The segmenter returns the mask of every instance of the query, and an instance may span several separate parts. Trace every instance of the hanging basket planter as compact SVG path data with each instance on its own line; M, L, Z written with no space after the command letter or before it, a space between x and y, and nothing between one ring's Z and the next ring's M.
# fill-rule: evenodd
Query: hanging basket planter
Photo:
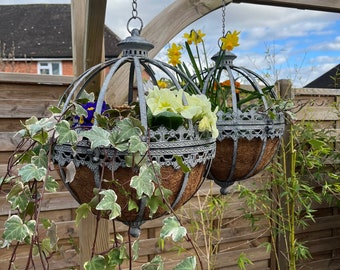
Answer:
M169 65L147 57L149 51L154 46L139 36L140 30L133 29L130 36L119 44L123 50L122 57L105 62L90 69L77 79L66 91L60 102L63 108L61 114L82 139L75 144L67 143L57 143L54 148L53 159L65 184L75 199L80 203L89 203L94 213L99 213L102 217L121 221L130 226L130 233L138 235L140 225L146 220L153 219L169 213L170 209L177 209L189 200L196 192L204 180L212 159L215 155L217 130L216 125L216 116L210 109L210 104L204 95L191 96L184 92L176 79L186 80L193 89L197 88L186 75ZM129 72L127 79L127 104L119 108L111 107L106 98L109 91L118 91L111 87L113 81L117 79L117 72L124 66L128 66ZM108 73L95 100L88 101L91 96L86 91L92 84L92 80L102 71ZM212 120L209 128L204 130L197 119L190 107L192 98L196 101L194 109L198 112L204 109ZM101 202L108 192L115 199L114 204L120 213L114 216L114 209L103 209ZM162 80L167 82L167 89L157 88L159 81L156 76L161 76ZM203 106L197 106L197 100L201 101ZM82 112L82 115L75 115L74 111ZM168 108L164 104L164 100L168 102ZM170 95L173 100L166 100ZM178 106L180 113L175 111ZM70 108L74 109L72 114ZM97 140L93 141L94 136Z
M209 176L212 179L221 187L221 194L227 194L227 187L237 181L244 180L256 174L265 168L272 159L277 151L280 139L284 131L284 114L278 109L279 105L274 102L278 99L272 87L262 78L251 70L241 67L233 66L233 60L237 57L232 52L222 50L212 58L216 63L215 67L211 69L205 78L203 93L207 95L212 103L219 107L217 125L219 132L216 144L216 155L212 163Z

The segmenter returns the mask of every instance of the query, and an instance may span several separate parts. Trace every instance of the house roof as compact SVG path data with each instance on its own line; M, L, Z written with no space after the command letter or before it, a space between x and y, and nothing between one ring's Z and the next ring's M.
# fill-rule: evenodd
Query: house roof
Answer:
M72 42L71 19L71 6L68 4L31 4L27 5L0 5L0 58L72 58ZM104 35L105 45L105 56L108 58L113 57L117 57L121 50L116 46L120 39L105 25Z
M340 88L340 64L337 65L322 75L311 82L304 86L306 88L324 88L335 89Z

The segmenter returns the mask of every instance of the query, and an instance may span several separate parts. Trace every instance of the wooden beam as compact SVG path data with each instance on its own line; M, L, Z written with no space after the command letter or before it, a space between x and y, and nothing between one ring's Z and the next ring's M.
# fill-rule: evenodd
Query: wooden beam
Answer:
M292 8L293 8L322 11L340 13L340 1L338 0L284 0L233 0L233 3L246 3L264 5L276 6Z
M104 61L104 33L106 4L106 0L71 0L72 31L74 76L76 77L82 74L87 69ZM90 214L87 218L80 221L79 230L80 265L82 270L85 262L91 259L93 242L95 238L95 234L97 223L96 216ZM98 234L95 248L95 252L99 252L106 251L109 247L109 222L106 220L100 220L98 224ZM102 80L102 73L94 79L90 89L86 89L98 93L99 91Z

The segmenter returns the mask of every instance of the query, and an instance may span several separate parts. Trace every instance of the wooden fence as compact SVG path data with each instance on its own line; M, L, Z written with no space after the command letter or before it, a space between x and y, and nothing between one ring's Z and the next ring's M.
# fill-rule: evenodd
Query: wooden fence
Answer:
M58 98L63 92L71 81L72 77L65 77L42 75L29 75L0 73L0 176L5 174L7 161L11 153L15 148L17 140L14 136L16 131L20 128L20 122L33 115L40 116L45 116L47 107L51 104L56 104ZM261 244L268 241L270 237L268 225L261 221L258 230L253 232L248 222L241 218L244 201L238 198L237 192L233 192L226 197L227 207L224 213L224 223L221 233L219 251L216 256L215 269L232 270L237 270L237 260L242 252L253 262L247 269L258 270L275 269L275 263L271 256ZM79 269L78 236L78 229L75 225L75 209L79 206L60 182L60 188L57 193L48 193L44 199L42 216L52 219L56 222L61 252L52 258L50 269ZM300 232L300 238L306 241L314 259L304 263L302 269L340 269L340 217L339 208L327 205L317 205L318 211L316 215L316 222L311 224L306 231ZM339 138L340 124L339 117L336 111L332 106L336 101L339 105L340 90L318 89L294 89L296 101L309 103L297 116L301 119L317 120L323 127L332 130ZM170 269L184 256L188 256L187 252L180 254L171 249L171 245L166 245L162 252L157 242L161 225L161 219L143 223L140 244L140 256L134 269L140 269L140 265L152 259L155 255L159 254L166 259L165 269ZM190 227L190 216L196 213L197 207L207 192L219 193L219 189L209 181L206 181L198 193L183 209L187 217L184 221ZM2 234L5 220L10 212L9 206L5 201L6 189L0 192L0 234ZM263 172L243 182L246 186L260 188L263 182L268 181L268 176ZM11 255L12 248L0 250L0 269L7 269L7 264ZM27 247L20 246L17 253L16 260L21 270L27 255ZM205 255L203 238L197 237L197 244ZM122 234L126 233L127 227L119 223L117 228ZM191 251L190 245L184 244Z

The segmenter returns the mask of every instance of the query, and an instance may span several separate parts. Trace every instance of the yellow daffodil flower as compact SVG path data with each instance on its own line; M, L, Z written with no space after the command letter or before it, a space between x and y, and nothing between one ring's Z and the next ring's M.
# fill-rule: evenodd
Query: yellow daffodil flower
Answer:
M158 87L161 88L166 88L167 86L167 82L163 80L158 80L157 83Z
M234 49L232 48L239 46L239 36L240 32L235 31L233 32L228 32L226 36L221 38L222 46L222 50L226 50L230 51Z
M196 32L195 30L191 30L190 33L184 33L183 37L185 38L187 43L190 44L194 43L196 45L202 42L203 42L203 37L206 35L200 30L199 30Z
M173 64L171 65L175 66L181 63L180 59L181 57L181 52L182 46L177 44L173 43L169 49L167 51L167 55L169 59L168 63Z

